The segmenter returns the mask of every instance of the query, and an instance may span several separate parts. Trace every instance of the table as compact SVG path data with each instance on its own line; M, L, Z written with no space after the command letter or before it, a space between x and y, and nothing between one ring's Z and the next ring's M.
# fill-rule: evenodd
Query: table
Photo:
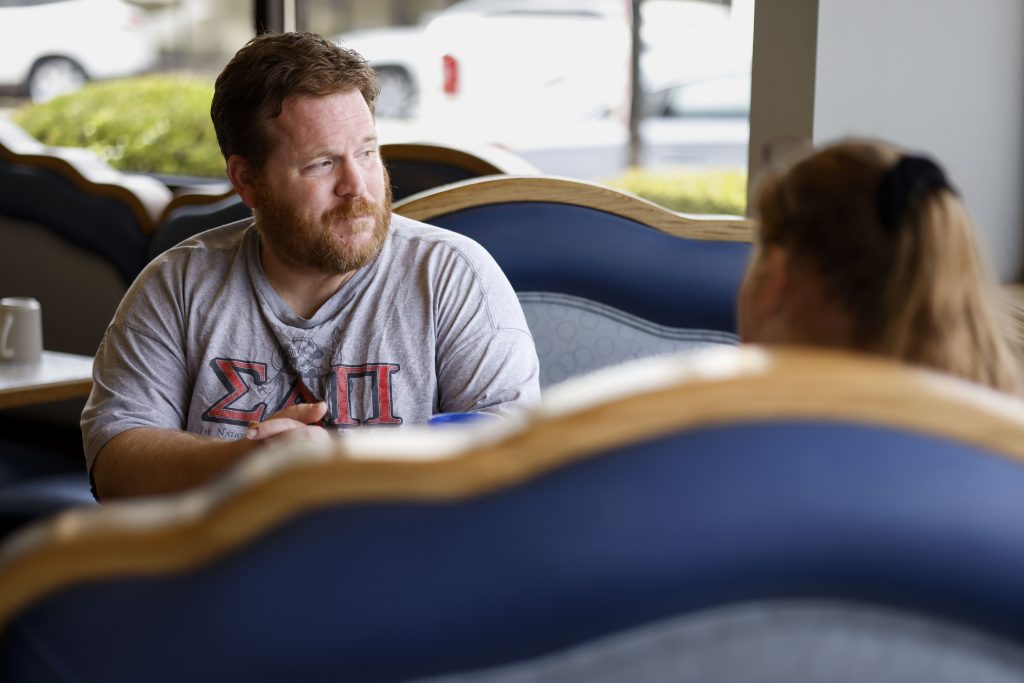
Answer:
M40 361L23 363L0 362L0 409L36 404L72 398L87 396L92 388L92 357L45 350Z

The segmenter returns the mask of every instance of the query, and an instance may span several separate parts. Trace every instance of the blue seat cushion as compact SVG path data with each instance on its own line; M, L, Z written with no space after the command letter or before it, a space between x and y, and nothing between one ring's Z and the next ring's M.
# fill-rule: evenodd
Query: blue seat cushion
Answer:
M84 680L214 680L393 681L521 661L694 610L758 599L821 598L888 606L964 624L1019 643L1024 641L1024 544L1019 521L1024 518L1024 465L955 442L873 426L789 422L707 428L604 451L510 488L461 500L369 503L317 507L272 529L256 542L194 571L165 576L101 581L64 590L34 605L10 628L0 653L0 676L34 670L75 672Z
M491 253L517 292L558 292L597 302L666 327L734 332L736 328L735 302L750 251L749 243L696 240L673 236L623 217L591 208L542 202L521 202L469 208L431 219L430 223L467 235L482 244Z
M114 266L126 284L130 284L145 264L148 239L128 205L115 199L82 191L66 178L53 171L37 167L17 164L0 158L0 182L5 190L0 195L0 214L40 224L70 243L99 255Z

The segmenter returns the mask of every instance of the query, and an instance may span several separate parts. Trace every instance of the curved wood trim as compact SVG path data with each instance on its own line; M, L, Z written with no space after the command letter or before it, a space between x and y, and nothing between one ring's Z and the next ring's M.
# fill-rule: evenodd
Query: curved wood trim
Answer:
M497 174L527 174L536 173L537 169L527 161L506 150L495 147L484 147L466 148L437 143L416 142L406 143L385 143L380 146L380 152L385 162L398 161L415 161L430 162L458 167L479 176Z
M83 149L51 147L45 146L12 122L0 119L0 157L12 163L36 167L54 172L69 180L75 187L87 193L116 200L128 206L144 234L149 234L154 230L165 208L171 200L172 193L162 182L146 176L125 174L111 167L90 151Z
M617 215L683 238L743 242L752 242L754 222L748 219L727 217L693 217L675 212L630 193L585 181L553 176L491 176L457 182L411 196L395 204L394 212L417 221L429 222L438 216L470 208L501 203L541 201L588 207Z
M799 349L770 351L749 347L721 349L688 357L656 358L595 374L559 388L524 425L490 444L454 450L452 457L426 462L397 460L408 454L396 447L393 459L358 460L369 451L345 440L328 454L310 445L297 444L248 460L227 479L183 496L70 511L13 539L0 566L0 628L19 610L61 587L103 577L157 574L186 570L231 551L281 521L315 507L367 501L412 500L450 500L486 494L607 449L689 428L786 419L819 419L896 427L966 443L1024 462L1024 402L950 377L866 357ZM631 381L645 372L657 386L607 397L610 379Z
M158 224L163 224L175 210L185 206L207 206L229 198L237 194L234 188L228 183L226 187L222 184L216 184L210 187L193 188L174 196L162 212Z

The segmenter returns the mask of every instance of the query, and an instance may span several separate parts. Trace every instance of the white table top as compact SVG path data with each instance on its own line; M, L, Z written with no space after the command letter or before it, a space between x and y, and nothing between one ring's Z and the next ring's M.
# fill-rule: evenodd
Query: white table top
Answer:
M45 351L40 361L23 363L0 362L0 409L85 396L90 392L92 384L93 357L49 351Z

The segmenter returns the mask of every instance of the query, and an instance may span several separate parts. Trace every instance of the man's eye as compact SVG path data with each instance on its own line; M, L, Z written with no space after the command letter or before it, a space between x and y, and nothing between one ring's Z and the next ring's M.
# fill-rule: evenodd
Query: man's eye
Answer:
M312 171L320 170L330 168L334 162L328 159L319 160L311 164L306 168Z

